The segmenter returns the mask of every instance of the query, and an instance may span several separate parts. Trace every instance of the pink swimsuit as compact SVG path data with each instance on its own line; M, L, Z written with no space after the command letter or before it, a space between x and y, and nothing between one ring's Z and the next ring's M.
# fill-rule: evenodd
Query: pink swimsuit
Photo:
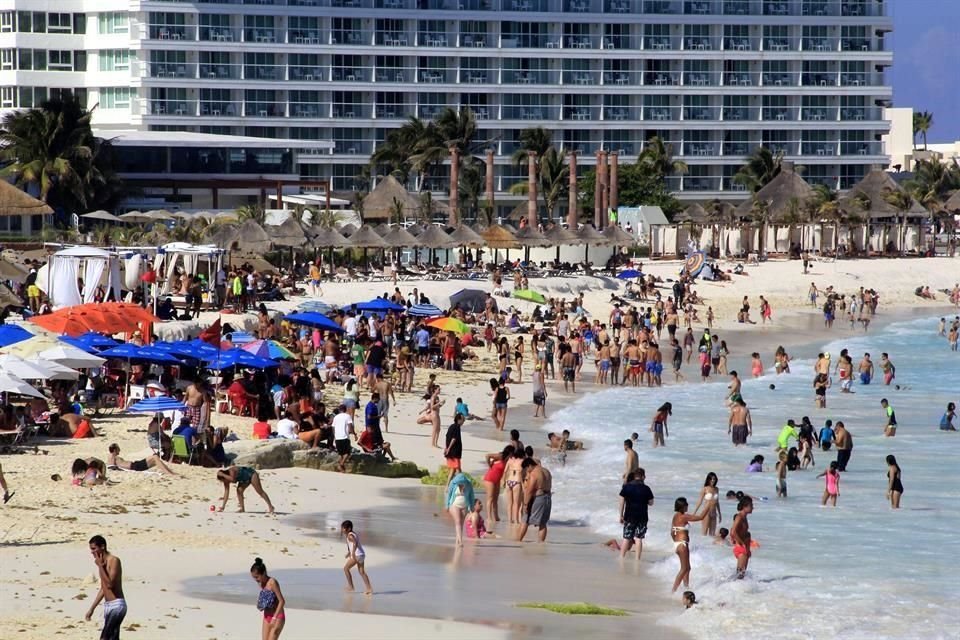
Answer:
M825 477L826 485L826 490L829 495L838 495L838 489L839 473L831 473L828 471Z

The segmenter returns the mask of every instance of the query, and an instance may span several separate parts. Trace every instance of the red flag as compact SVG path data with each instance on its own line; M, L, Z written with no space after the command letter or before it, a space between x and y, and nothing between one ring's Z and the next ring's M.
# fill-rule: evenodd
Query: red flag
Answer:
M145 273L140 277L141 281L150 284L155 284L157 280L157 275L155 271L151 268Z
M221 323L219 317L215 322L199 334L199 339L215 347L220 348L221 346Z

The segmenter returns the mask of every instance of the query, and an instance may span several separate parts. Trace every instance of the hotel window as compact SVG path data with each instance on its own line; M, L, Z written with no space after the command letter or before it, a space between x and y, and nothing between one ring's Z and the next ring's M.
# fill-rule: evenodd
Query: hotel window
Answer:
M0 108L10 108L14 107L15 91L15 87L0 87Z
M16 49L4 49L0 51L0 70L14 70L16 67Z
M23 32L45 33L46 29L46 14L39 12L20 11L18 14L18 31Z
M108 12L98 14L98 30L100 34L119 33L128 33L129 29L129 24L127 15L122 12Z
M73 57L71 51L55 50L48 51L49 59L49 70L73 70Z
M130 87L106 87L100 89L100 107L104 109L128 109L130 106Z
M72 33L72 14L68 13L50 13L47 15L48 33Z
M47 51L40 49L35 50L29 49L20 49L18 52L18 68L22 70L35 70L42 71L47 69Z
M14 22L15 12L11 11L8 11L0 13L0 32L6 33L15 31Z
M113 50L103 50L99 51L99 71L109 71L128 70L129 66L130 54L129 50L123 49L117 49Z
M19 87L18 92L19 96L18 101L19 108L28 108L38 106L47 99L48 95L46 87Z

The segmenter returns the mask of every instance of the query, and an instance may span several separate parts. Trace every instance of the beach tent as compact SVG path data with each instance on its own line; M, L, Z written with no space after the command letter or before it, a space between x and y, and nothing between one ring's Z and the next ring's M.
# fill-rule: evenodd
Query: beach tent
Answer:
M47 295L55 308L75 306L85 302L93 302L97 286L106 275L107 290L111 292L116 300L121 299L121 282L119 258L116 253L93 247L77 246L64 249L52 255L48 264L39 270L36 283ZM85 286L84 292L79 291L78 280L81 276Z
M477 289L461 289L450 296L450 307L458 306L466 312L479 313L484 312L487 296L487 292Z

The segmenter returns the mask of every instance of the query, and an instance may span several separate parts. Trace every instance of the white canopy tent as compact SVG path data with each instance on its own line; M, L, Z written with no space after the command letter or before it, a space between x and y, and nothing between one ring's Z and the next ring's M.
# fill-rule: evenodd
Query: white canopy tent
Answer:
M97 286L105 283L116 301L121 299L121 283L119 258L116 253L98 248L82 246L64 248L52 255L49 262L38 271L37 284L48 296L54 308L68 307L94 301ZM79 281L82 277L84 291L80 290Z

